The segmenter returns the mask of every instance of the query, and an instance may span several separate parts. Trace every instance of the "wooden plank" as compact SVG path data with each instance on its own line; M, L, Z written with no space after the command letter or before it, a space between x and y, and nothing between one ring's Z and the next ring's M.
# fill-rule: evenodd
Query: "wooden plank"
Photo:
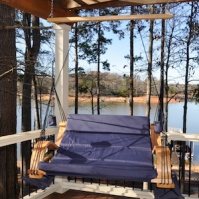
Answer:
M46 19L49 17L51 10L51 1L49 0L10 0L0 0L0 3L16 8L23 11L34 15L40 17L44 19ZM66 17L73 16L77 16L76 14L66 9L63 9L59 4L55 3L54 4L53 11L53 15L56 17L61 17L65 16Z
M63 6L66 7L64 8L76 10L85 9L103 8L108 7L115 7L132 6L136 6L141 4L138 3L131 2L115 1L108 1L101 3L96 3L88 5L84 5L77 3L77 1L72 0L68 0L67 4Z
M83 0L85 1L79 0L67 0L69 1L65 1L65 3L62 3L62 6L67 9L87 9L96 8L113 7L125 6L136 5L141 5L158 4L174 3L181 2L188 2L185 0L168 0L170 1L164 0L97 0L99 1L91 0ZM187 0L190 1L194 1L192 0Z
M33 139L41 137L40 136L40 134L41 130L36 130L32 131L26 132L16 134L8 135L9 136L4 136L0 137L0 147L9 145ZM47 128L45 133L47 137L49 135L57 134L59 130L59 128L55 127L57 128Z
M117 1L130 2L137 3L141 5L145 5L156 4L164 4L171 3L186 2L190 2L195 0L167 0L169 1L165 0L119 0Z
M137 5L158 4L166 4L167 2L171 3L184 2L194 1L192 0L168 0L170 1L164 0L96 0L72 0L66 1L68 0L64 0L60 1L54 1L54 13L53 13L55 17L66 17L77 16L77 15L69 10L70 9L83 9L96 8L113 7L126 6L133 5ZM0 0L0 3L19 9L26 12L42 18L45 19L50 15L51 5L51 1L49 0L25 0L27 1L21 0Z
M48 22L61 23L67 23L82 22L99 21L109 21L126 20L147 20L164 19L169 19L173 17L173 15L171 14L149 14L147 15L126 15L116 16L118 15L112 16L106 16L82 17L66 17L48 18L47 20Z

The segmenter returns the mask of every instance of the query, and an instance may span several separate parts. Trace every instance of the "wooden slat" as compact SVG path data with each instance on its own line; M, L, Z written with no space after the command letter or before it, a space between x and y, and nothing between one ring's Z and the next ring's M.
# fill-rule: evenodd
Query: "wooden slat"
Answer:
M47 20L48 22L61 23L67 23L82 22L99 21L109 21L126 20L147 20L164 19L168 19L172 18L173 15L171 14L150 14L146 15L127 15L115 16L106 16L88 17L66 17L52 18L48 18Z
M157 187L162 188L174 188L175 186L172 181L171 174L171 168L170 151L168 147L166 147L156 146L156 167L158 175L156 179L152 179L151 182L153 183L157 183Z
M60 122L59 126L59 130L57 138L55 142L56 145L59 146L60 146L60 143L63 137L64 133L66 129L66 126L67 122L65 121L61 121L63 122Z

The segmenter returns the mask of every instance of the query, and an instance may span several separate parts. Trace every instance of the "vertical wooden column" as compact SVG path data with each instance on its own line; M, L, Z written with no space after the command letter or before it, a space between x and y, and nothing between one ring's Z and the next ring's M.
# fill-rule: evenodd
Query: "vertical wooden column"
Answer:
M68 112L68 76L69 58L68 54L69 46L69 32L72 28L68 25L63 24L61 25L54 25L53 27L56 32L55 35L55 83L58 80L56 87L57 93L59 97L62 106L64 110L64 112L67 118ZM56 98L55 103L55 113L58 125L61 121L61 116L60 116L58 104Z
M56 90L58 95L65 114L67 118L68 112L68 78L69 58L69 52L68 54L69 46L69 32L71 29L71 27L67 25L63 24L61 25L54 25L53 27L55 31L55 83L57 80ZM55 101L55 112L57 123L58 126L61 121L61 118L57 101L57 98ZM60 176L55 178L55 182L58 183L58 182L62 184L65 179L66 181L66 177L60 177ZM60 193L64 193L68 189L62 189L62 188L56 192Z

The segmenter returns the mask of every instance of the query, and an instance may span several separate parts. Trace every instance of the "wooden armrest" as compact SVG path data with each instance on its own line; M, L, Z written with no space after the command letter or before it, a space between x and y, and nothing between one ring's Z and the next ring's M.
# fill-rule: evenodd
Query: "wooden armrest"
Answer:
M46 157L44 157L47 149L53 150L57 150L58 149L63 136L66 128L66 121L64 122L62 122L58 125L60 126L57 139L55 143L51 141L40 141L36 143L32 152L31 160L30 164L29 177L32 178L42 178L44 174L41 172L40 171L38 167L39 162L43 161L45 162L52 158L52 154L50 154ZM38 170L38 174L37 172Z
M46 152L46 149L55 150L59 148L56 144L51 141L40 141L36 143L32 152L31 160L30 165L30 173L29 177L34 178L42 178L43 173L36 175L34 175L30 174L36 171L40 171L39 170L38 166L39 162L44 161L46 161L52 157L52 155L48 156L46 158L44 157Z
M46 175L46 172L42 171L43 170L32 171L29 169L27 173L29 174L29 178L33 178L40 179L44 176L42 175Z
M171 172L171 168L170 151L168 147L165 147L157 146L153 149L155 153L156 151L156 162L157 174L158 172L157 178L151 180L152 183L157 183L157 187L162 188L174 188L175 186L173 182L172 183Z

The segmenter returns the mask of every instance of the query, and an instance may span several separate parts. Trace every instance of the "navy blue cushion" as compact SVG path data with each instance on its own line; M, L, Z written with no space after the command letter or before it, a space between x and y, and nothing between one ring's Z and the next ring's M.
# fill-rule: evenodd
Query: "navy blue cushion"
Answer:
M35 186L40 189L44 190L45 188L49 186L54 179L54 176L43 176L43 178L39 179L29 178L29 176L25 176L27 177L22 177L22 180L26 181L26 182Z
M151 144L149 132L149 121L148 117L124 116L96 115L69 115L67 122L67 129L61 142L60 147L53 160L49 163L40 162L39 167L40 170L44 170L49 175L59 175L94 178L104 179L121 180L144 181L149 181L157 176L157 173L153 165L151 150Z

